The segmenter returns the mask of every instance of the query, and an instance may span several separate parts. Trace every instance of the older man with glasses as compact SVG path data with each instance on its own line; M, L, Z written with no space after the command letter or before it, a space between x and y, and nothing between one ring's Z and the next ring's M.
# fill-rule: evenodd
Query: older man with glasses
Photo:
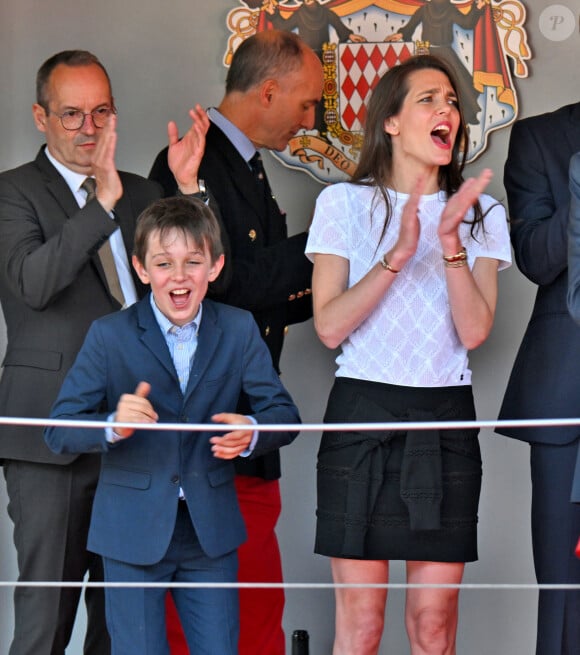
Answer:
M58 53L43 63L37 74L37 101L32 108L36 127L47 139L35 160L0 175L0 299L7 326L8 343L0 385L0 416L47 418L65 375L74 360L92 320L132 303L140 296L141 284L129 264L136 218L142 210L161 195L158 185L139 176L117 171L114 160L116 145L116 112L108 74L97 58L89 52L77 50ZM8 512L13 522L20 581L82 581L88 572L90 581L102 581L101 559L86 550L87 534L100 461L100 455L54 455L45 444L41 427L2 425L0 429L0 455L9 496ZM73 627L81 590L76 588L18 586L15 591L15 629L9 655L64 655ZM181 193L198 194L197 169L205 143L206 113L193 111L194 125L179 143L173 125L172 150L187 176L176 174ZM85 594L88 616L84 655L108 655L110 645L105 623L102 589L88 588Z

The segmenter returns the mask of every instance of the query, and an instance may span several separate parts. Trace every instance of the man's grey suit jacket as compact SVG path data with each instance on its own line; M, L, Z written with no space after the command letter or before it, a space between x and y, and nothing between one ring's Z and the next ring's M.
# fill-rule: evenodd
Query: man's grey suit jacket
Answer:
M34 161L0 174L0 300L6 323L8 342L0 385L0 416L47 418L52 404L93 320L118 309L119 305L109 294L97 250L117 227L96 199L80 209L66 182L46 157L43 146ZM66 464L74 459L76 455L55 455L45 445L42 427L16 427L1 425L0 430L0 459L12 459L40 463ZM147 205L161 196L159 185L133 174L120 173L124 193L114 209L130 259L136 218ZM140 282L134 277L138 294L144 293Z

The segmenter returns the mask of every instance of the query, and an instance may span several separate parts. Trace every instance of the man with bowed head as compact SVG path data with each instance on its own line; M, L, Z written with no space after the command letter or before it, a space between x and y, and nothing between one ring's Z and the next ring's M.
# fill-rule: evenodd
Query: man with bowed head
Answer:
M278 206L269 186L259 155L259 149L283 150L299 130L313 130L315 109L322 96L323 74L319 57L296 35L280 29L257 33L244 41L235 52L227 76L225 94L219 106L208 110L210 125L199 173L215 200L221 220L230 283L218 299L251 311L278 371L286 326L310 318L312 313L310 290L312 268L304 253L307 236L305 232L289 237L285 215ZM277 451L251 461L236 461L236 487L249 538L239 550L239 581L244 582L282 582L282 568L275 527L281 508L279 484L280 460ZM282 623L284 596L281 589L242 589L240 593L240 615L241 627L239 652L243 655L282 655L285 651ZM164 149L156 158L149 177L162 183L166 195L173 195L175 188ZM180 638L172 638L172 653L178 653ZM241 397L239 411L245 413L246 401Z
M0 416L47 418L65 375L75 359L92 320L133 303L144 290L129 264L136 218L142 210L161 195L159 186L137 175L118 171L115 164L116 141L116 112L109 76L96 56L80 49L56 53L41 66L37 75L37 98L32 110L35 126L47 139L34 160L0 175L0 299L7 327L7 347L0 384ZM90 581L102 581L101 559L86 550L87 533L100 462L100 454L55 455L44 444L42 427L20 427L5 425L0 427L0 453L8 494L8 512L12 520L20 581L82 581L88 571ZM63 655L71 636L80 595L79 588L31 588L23 586L14 590L15 626L10 655ZM200 109L191 112L195 123L185 137L178 143L175 125L170 125L171 165L178 177L180 190L187 194L198 192L197 173L207 121ZM85 595L88 615L84 654L106 655L111 651L105 623L102 589L88 588Z

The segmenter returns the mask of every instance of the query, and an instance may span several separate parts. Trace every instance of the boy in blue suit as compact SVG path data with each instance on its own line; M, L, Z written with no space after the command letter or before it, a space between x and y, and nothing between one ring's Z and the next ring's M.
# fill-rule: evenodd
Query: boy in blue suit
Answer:
M151 286L151 293L134 306L94 322L53 407L52 418L110 420L122 423L224 423L249 427L216 435L210 431L109 429L50 427L45 430L46 443L57 453L102 452L102 466L94 502L87 548L103 556L107 582L236 582L237 570L236 549L247 537L235 495L233 459L238 456L256 456L291 442L297 432L255 432L253 423L275 424L300 422L297 409L281 383L252 316L248 312L204 299L210 282L216 280L225 262L217 220L202 201L178 196L156 202L141 214L136 228L133 264L141 281ZM165 588L136 588L106 588L106 610L113 655L162 655L169 653L165 633ZM237 655L238 597L236 588L173 588L173 593L192 655ZM252 412L250 417L234 413L241 390L248 395Z

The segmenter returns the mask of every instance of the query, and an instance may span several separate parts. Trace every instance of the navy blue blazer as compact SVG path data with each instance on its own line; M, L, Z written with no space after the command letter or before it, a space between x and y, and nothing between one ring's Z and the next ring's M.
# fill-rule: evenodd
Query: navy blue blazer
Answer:
M210 423L213 413L235 412L241 391L249 398L252 415L259 424L299 423L298 411L279 379L251 313L205 299L198 335L198 344L186 392L182 394L169 350L153 313L148 296L130 308L95 321L75 362L66 378L51 415L55 418L105 420L115 408L122 393L133 393L139 381L151 382L152 388L148 397L159 416L159 423ZM235 493L233 461L214 458L208 439L222 431L195 432L138 430L129 438L112 445L107 442L103 429L68 429L60 426L45 429L45 440L54 452L102 452L102 468L95 496L87 548L104 556L139 565L148 565L160 561L167 550L174 529L180 486L184 491L192 521L204 552L211 557L220 556L237 548L247 536ZM253 457L292 442L297 432L260 432Z
M566 301L568 282L568 249L567 234L570 197L568 182L569 163L573 154L580 150L580 102L546 114L524 119L515 123L512 129L504 174L511 224L511 237L516 262L520 271L538 287L533 311L514 364L500 412L499 419L561 418L580 416L580 330L568 313ZM501 434L535 443L564 444L573 441L580 432L578 426L562 427L498 428Z

